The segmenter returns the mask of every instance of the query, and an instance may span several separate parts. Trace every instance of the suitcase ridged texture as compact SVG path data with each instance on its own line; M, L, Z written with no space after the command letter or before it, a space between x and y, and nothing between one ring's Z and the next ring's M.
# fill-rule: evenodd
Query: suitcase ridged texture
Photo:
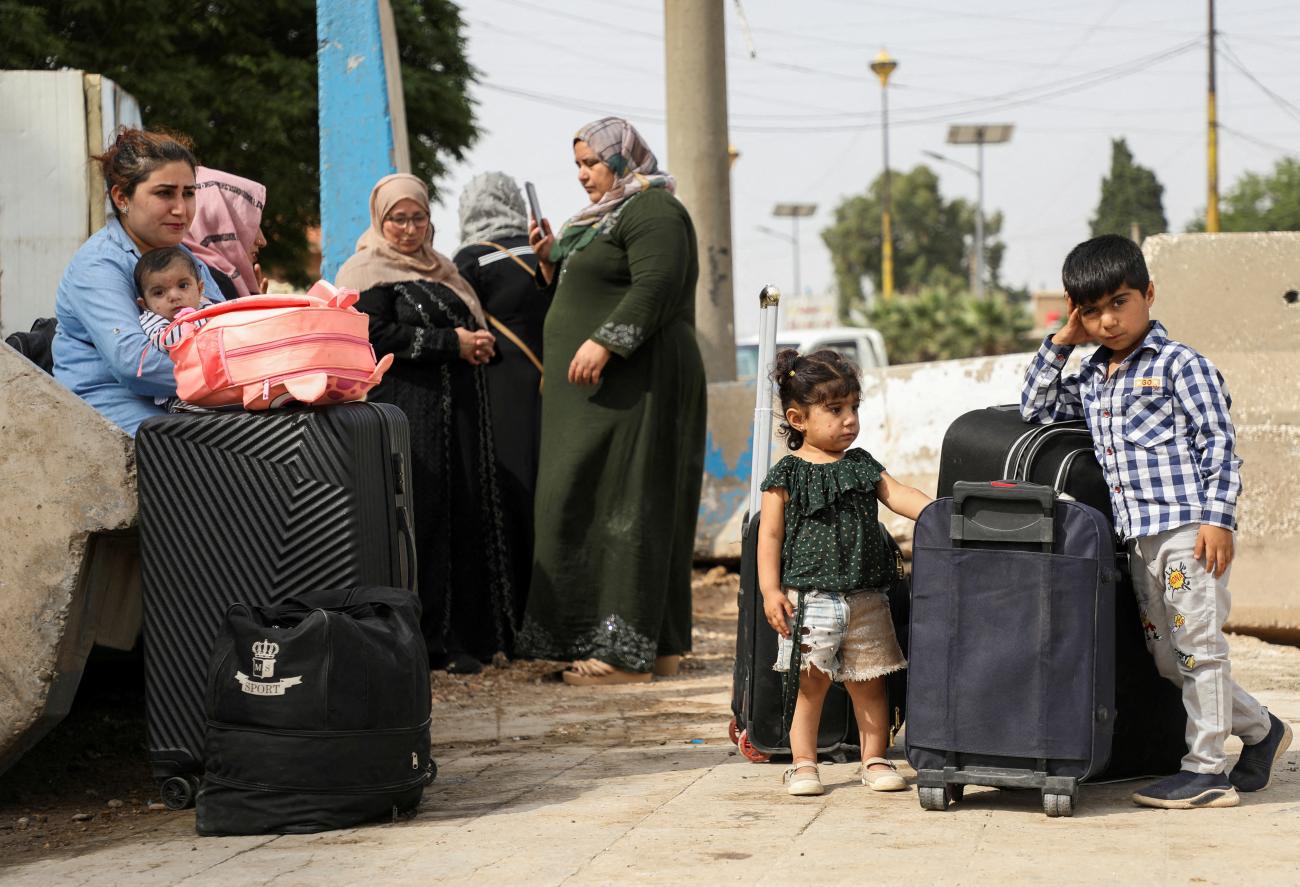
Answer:
M252 413L177 414L145 422L137 438L140 507L147 715L150 755L157 776L196 770L201 754L207 657L226 608L236 600L262 605L312 588L404 584L397 511L406 501L394 487L394 475L407 473L409 454L405 416L393 406L378 404L350 404L325 408Z

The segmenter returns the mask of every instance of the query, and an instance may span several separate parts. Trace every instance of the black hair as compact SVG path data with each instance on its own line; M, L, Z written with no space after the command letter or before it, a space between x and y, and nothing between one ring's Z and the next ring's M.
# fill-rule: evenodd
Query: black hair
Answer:
M193 171L197 166L192 143L185 134L163 130L146 130L122 127L118 132L112 145L100 155L95 155L91 159L98 162L110 193L113 186L117 186L125 196L131 197L139 183L145 180L158 168L170 162L181 161L187 163ZM116 216L120 217L122 211L114 199L112 205Z
M786 410L795 405L806 411L812 406L847 397L860 394L861 386L858 366L832 349L824 349L802 356L794 349L784 349L777 353L771 378L778 388L783 417ZM797 450L802 446L805 435L782 418L777 434L786 437L788 449Z
M1093 238L1074 247L1064 261L1062 272L1063 285L1070 299L1077 305L1088 305L1124 287L1128 287L1145 292L1150 281L1149 273L1141 250L1136 243L1126 237L1110 234Z
M143 254L134 267L133 277L138 295L144 298L144 276L165 270L177 261L184 261L197 281L201 280L200 273L197 262L189 253L180 247L175 246L155 249Z

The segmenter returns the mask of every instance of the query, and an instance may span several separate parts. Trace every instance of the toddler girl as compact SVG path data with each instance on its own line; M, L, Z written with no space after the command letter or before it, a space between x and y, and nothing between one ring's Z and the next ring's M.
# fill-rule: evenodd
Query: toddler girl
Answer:
M862 758L861 782L876 791L897 791L907 786L892 763L884 758L889 730L883 676L907 666L893 630L885 591L896 569L877 527L877 501L913 521L931 497L896 480L865 450L851 447L859 432L860 383L856 366L832 350L821 350L805 356L787 348L776 355L773 379L778 384L784 419L780 429L793 453L780 460L764 479L758 545L758 576L766 618L781 638L775 670L789 671L795 648L791 636L797 610L803 608L800 642L801 665L790 736L793 763L784 775L791 795L820 795L824 791L817 764L817 737L823 703L832 680L842 681L852 700L859 729Z

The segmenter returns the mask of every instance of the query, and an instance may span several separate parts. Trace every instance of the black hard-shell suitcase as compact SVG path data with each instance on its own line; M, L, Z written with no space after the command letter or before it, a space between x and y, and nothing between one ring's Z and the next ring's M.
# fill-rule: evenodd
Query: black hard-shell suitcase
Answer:
M1051 486L1058 492L1095 508L1111 520L1112 514L1107 486L1092 448L1091 436L1083 419L1030 425L1022 420L1016 405L1005 405L970 411L954 421L946 433L942 449L937 495L949 496L956 481L1024 480ZM1115 779L1176 773L1186 752L1185 734L1186 716L1179 689L1159 675L1145 645L1125 554L1119 551L1120 578L1115 602L1116 716L1110 761L1099 779Z
M1106 516L1086 504L1058 499L1053 489L1037 484L956 482L953 496L936 499L919 515L914 538L907 755L916 772L920 806L943 811L969 784L1042 789L1044 811L1050 816L1072 815L1080 781L1099 774L1109 758L1114 717L1114 602L1117 574L1112 529Z
M751 464L749 510L743 526L736 650L733 668L732 713L728 735L750 761L765 762L773 755L790 753L784 722L785 691L782 673L774 671L779 638L764 616L757 572L760 484L770 465L772 403L776 393L768 377L775 354L779 290L767 285L759 295L760 354L756 379L756 403ZM824 702L818 737L818 751L824 755L857 748L857 729L850 698L838 682L831 687ZM888 594L892 618L902 651L907 655L908 585L900 549L881 524L880 530L893 554L897 574ZM906 701L906 670L886 676L886 694L891 723L890 744L903 721Z
M366 586L312 591L263 608L240 603L229 607L210 659L206 698L208 722L204 752L205 771L197 799L196 829L200 835L299 834L342 828L414 810L437 769L430 755L430 683L418 598L405 589Z
M415 552L410 518L408 426L403 412L388 404L354 403L318 408L293 408L263 412L182 413L153 418L142 424L136 437L143 593L143 627L148 755L154 776L163 781L163 801L176 809L192 804L202 766L205 684L210 650L228 606L238 601L262 606L311 589L365 585L415 587Z

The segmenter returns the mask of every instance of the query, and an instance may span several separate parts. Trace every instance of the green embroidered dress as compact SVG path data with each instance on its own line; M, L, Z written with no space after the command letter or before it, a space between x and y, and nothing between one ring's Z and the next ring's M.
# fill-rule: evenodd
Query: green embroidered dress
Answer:
M784 488L790 495L784 509L785 533L782 549L782 586L788 588L834 592L845 592L888 584L894 576L894 561L887 557L882 536L877 530L878 502L875 488L885 468L861 448L851 448L840 460L830 463L812 463L790 453L774 465L762 483L760 489Z
M694 302L698 265L695 231L686 210L667 190L653 187L627 200L614 224L564 259L543 333L547 365L542 402L540 462L536 489L534 565L525 618L516 646L522 655L559 660L595 658L632 671L650 671L656 655L680 654L691 649L691 569L703 467L705 435L705 378L694 329ZM567 382L567 366L578 348L590 337L614 352L597 386L577 386Z

